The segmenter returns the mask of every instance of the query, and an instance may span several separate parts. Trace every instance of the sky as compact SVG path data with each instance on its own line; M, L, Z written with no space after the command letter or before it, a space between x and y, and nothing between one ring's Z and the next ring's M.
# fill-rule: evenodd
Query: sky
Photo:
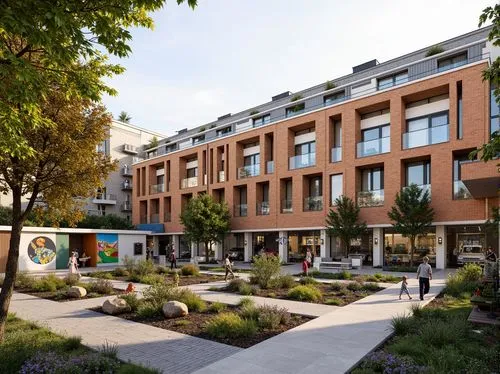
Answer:
M104 104L116 118L122 110L130 114L132 124L169 136L184 128L191 128L210 122L227 113L236 113L269 101L272 96L288 90L294 92L353 72L351 67L373 59L382 62L477 29L479 16L485 7L494 5L494 1L476 0L421 0L415 1L393 0L201 0L194 11L185 4L177 6L175 0L169 0L162 10L153 14L155 30L132 29L132 54L126 59L111 59L126 68L126 72L107 81L118 91L117 97L104 97Z

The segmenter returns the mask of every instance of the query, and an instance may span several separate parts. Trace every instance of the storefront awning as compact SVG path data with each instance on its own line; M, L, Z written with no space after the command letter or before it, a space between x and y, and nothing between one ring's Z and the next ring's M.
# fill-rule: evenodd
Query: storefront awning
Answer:
M483 178L467 180L462 181L465 185L473 197L477 199L482 198L490 198L498 196L498 192L500 188L500 177L491 177L489 178Z
M154 233L164 233L164 225L162 224L140 224L136 226L138 230L150 231Z

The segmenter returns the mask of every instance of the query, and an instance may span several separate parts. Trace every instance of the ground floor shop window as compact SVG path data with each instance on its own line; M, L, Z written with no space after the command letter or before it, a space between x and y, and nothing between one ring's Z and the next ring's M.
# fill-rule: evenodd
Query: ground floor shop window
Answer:
M279 253L279 232L265 232L263 233L252 233L252 249L253 251L252 256L261 255L259 254L268 253L278 255Z
M410 240L395 232L391 229L384 229L384 246L385 250L384 257L384 264L387 266L409 266L411 258L410 247ZM436 262L436 237L435 232L430 232L426 235L421 235L416 237L413 258L413 263L416 264L421 263L424 256L427 256L431 265L435 266Z
M288 232L288 260L291 262L299 262L306 257L305 256L308 248L314 257L320 255L320 242L321 244L320 231L318 230L310 230L310 231Z

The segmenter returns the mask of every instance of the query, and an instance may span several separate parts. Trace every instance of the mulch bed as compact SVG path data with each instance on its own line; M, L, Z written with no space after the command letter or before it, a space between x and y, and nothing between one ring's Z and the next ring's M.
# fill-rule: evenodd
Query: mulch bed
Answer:
M224 280L224 276L201 274L198 276L187 276L179 275L179 286L186 286L196 284L201 284L215 282ZM120 277L114 276L112 280L114 280L126 282L130 282L128 277ZM169 282L173 281L173 276L165 273L165 279L169 281ZM96 277L91 277L94 279L99 279Z
M311 320L311 318L297 315L292 315L292 317L287 325L280 325L278 329L274 330L259 330L253 337L243 338L233 338L221 339L213 337L204 332L204 327L207 322L218 314L207 311L203 312L189 312L188 316L170 319L166 319L162 316L158 316L150 318L143 318L134 313L127 313L115 316L132 321L145 324L156 327L217 342L242 348L247 348L288 330L298 326ZM226 310L228 312L237 310L238 307L228 306ZM98 307L89 309L93 311L103 313L101 307ZM189 321L188 325L178 321Z
M63 290L61 290L54 292L47 291L39 292L35 291L31 289L15 289L16 292L23 293L33 296L49 300L60 302L69 302L79 300L89 299L102 297L109 296L125 294L125 290L114 289L114 293L110 294L96 294L90 293L90 298L88 293L86 297L78 298L71 298L65 295L61 298Z

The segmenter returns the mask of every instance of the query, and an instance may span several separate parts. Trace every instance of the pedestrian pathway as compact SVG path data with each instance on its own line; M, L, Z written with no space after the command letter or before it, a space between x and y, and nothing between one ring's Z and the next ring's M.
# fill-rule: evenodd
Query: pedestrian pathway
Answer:
M19 318L36 322L58 333L69 336L81 336L83 344L94 349L100 349L106 342L117 345L119 359L158 369L165 373L187 374L238 352L240 348L235 347L170 331L83 309L90 301L95 302L99 300L94 299L63 303L42 299L26 294L14 293L11 304L10 311L16 314Z
M353 303L335 310L311 321L231 356L223 359L197 371L196 374L211 374L231 372L255 374L259 373L280 374L298 374L345 373L355 366L364 356L374 350L391 336L391 321L394 316L409 313L413 302L425 305L441 292L445 284L446 274L442 271L437 271L429 293L424 301L418 301L418 281L414 279L409 280L409 290L415 300L398 300L400 284L394 285L384 290Z

